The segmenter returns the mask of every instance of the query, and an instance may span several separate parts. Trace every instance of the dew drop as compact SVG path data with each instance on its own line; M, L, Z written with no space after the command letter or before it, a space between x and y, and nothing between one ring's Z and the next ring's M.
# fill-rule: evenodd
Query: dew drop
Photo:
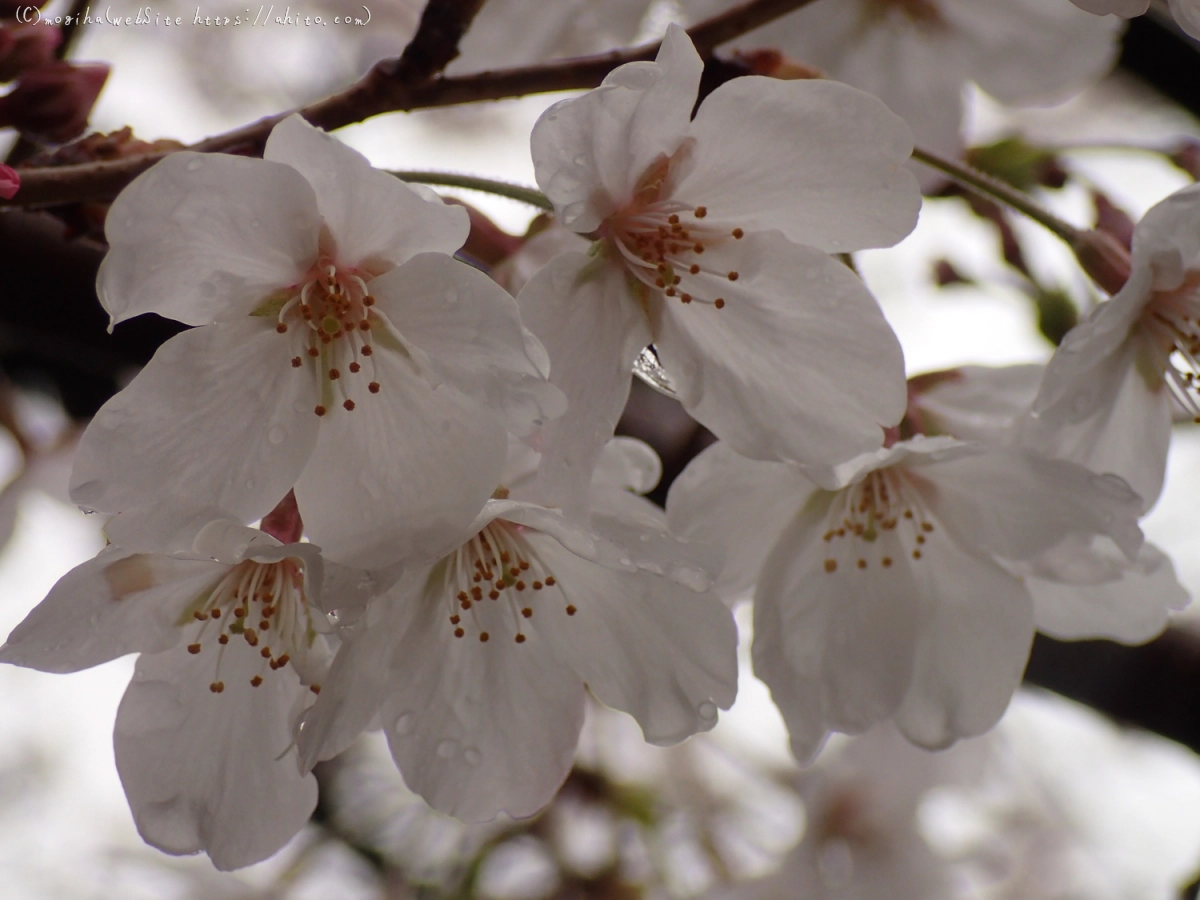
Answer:
M271 427L268 432L268 442L274 445L279 445L284 441L285 433L283 427L277 425Z
M587 160L586 156L581 155L574 156L573 163L578 166L582 166L586 164Z
M705 701L700 704L697 709L697 714L706 721L710 721L717 717L717 707L711 701Z
M480 763L482 759L482 754L477 748L467 748L463 754L465 760L471 767L477 767Z
M245 483L245 489L248 491L253 490L255 486L255 481L252 479L247 479Z
M186 169L187 171L192 172L196 171L201 168L202 163L199 159L194 159L187 164Z
M680 565L673 568L668 574L671 579L682 586L698 592L708 590L712 583L712 578L707 572L692 566Z
M444 294L444 299L447 304L452 305L456 304L459 298L457 292L453 290L446 290Z
M459 747L458 742L452 739L444 739L437 745L436 752L438 757L444 760L449 760L457 755Z
M398 716L393 725L393 731L399 735L404 735L410 733L413 729L415 722L415 717L413 713L409 712L405 712Z

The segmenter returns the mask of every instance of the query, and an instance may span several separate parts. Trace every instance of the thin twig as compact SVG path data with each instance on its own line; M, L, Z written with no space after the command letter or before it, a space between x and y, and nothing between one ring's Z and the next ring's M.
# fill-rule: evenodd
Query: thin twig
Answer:
M627 50L458 77L436 77L412 86L392 77L398 62L381 63L350 89L298 111L309 121L329 131L388 112L405 111L548 92L596 87L611 70L628 62L654 58L660 45L656 42ZM49 168L22 169L22 189L14 199L0 204L31 207L111 199L131 180L167 154L157 153L117 160ZM688 31L702 54L772 20L809 4L814 0L750 0L740 6L698 24ZM245 153L259 153L272 128L293 111L284 112L199 142L188 148L199 152L233 151Z
M462 188L503 196L548 211L553 211L553 205L545 195L535 189L502 181L467 175L451 173L427 171L391 171L390 173L403 181L408 182Z
M990 200L997 201L1025 215L1041 224L1074 248L1079 241L1083 232L1044 208L1026 194L991 176L963 163L947 159L920 148L914 148L912 155L914 159L943 173L965 188Z

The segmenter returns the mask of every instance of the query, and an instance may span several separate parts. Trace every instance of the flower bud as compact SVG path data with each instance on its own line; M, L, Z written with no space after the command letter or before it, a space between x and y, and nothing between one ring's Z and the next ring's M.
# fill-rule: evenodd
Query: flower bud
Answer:
M16 194L20 187L20 176L18 172L12 168L6 165L0 164L0 198L6 199L10 199Z
M59 29L37 24L0 26L0 83L14 80L24 71L40 67L53 62L55 49L61 44L62 34Z
M91 110L107 78L109 67L103 64L82 64L55 63L24 72L13 91L0 99L0 127L14 127L23 132L61 143L75 138L84 130Z
M1097 230L1081 231L1072 245L1076 258L1087 275L1099 286L1110 294L1116 294L1129 278L1131 267L1130 254L1115 237L1103 231Z

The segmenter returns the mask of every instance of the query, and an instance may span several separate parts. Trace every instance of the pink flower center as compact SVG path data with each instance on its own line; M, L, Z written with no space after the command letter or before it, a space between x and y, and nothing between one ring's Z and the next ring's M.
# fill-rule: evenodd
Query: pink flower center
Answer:
M663 296L678 299L683 303L702 302L721 309L727 303L720 290L721 282L736 282L740 276L738 271L718 268L704 254L720 244L745 237L743 229L707 220L708 208L682 203L670 197L670 170L673 162L690 148L685 146L672 157L662 157L647 169L638 182L631 201L606 219L598 232L623 260L629 273L648 288Z
M270 673L285 668L294 655L306 653L316 636L304 588L304 571L294 559L270 563L247 560L232 567L210 592L200 597L187 611L181 625L192 623L195 630L187 649L190 654L199 654L216 646L216 666L210 691L221 694L226 688L220 676L222 658L232 642L243 641L261 657L259 672L250 679L250 686L259 687ZM310 685L313 693L319 693L320 685Z
M436 567L430 585L449 602L451 610L449 620L455 637L463 639L469 627L484 644L492 638L488 623L498 620L488 607L492 604L502 607L505 614L499 620L510 619L516 644L526 643L523 622L534 617L535 609L545 607L551 595L564 603L567 616L575 616L577 608L568 602L557 580L535 553L522 533L523 526L496 518L438 565L442 569L439 580Z
M316 381L318 404L313 408L316 415L325 416L336 402L347 411L352 411L363 397L363 386L368 394L378 394L381 388L374 356L372 337L395 340L387 317L376 308L363 275L357 268L338 266L328 255L322 255L300 283L281 293L276 330L290 341L295 355L291 359L292 367L313 373Z
M918 476L902 467L892 467L871 472L862 482L837 492L828 511L823 539L827 546L824 568L826 573L867 570L875 566L890 570L901 554L908 554L914 561L922 559L924 546L935 528L922 501Z
M1150 339L1148 345L1156 372L1160 372L1169 389L1182 407L1192 415L1196 423L1200 425L1200 384L1197 379L1200 372L1200 272L1189 272L1181 286L1171 291L1155 292L1138 319L1138 328Z

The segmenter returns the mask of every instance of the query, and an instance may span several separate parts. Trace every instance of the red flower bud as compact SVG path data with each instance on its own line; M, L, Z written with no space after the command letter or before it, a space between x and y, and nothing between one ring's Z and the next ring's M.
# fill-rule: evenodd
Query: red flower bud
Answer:
M10 199L16 194L20 187L20 176L17 171L6 165L0 164L0 198L6 199Z
M13 91L0 99L0 127L15 127L21 131L59 143L69 141L83 132L95 101L107 78L109 67L102 64L84 64L55 63L24 72Z
M54 61L54 52L63 39L60 29L37 24L19 25L0 26L0 82L11 81L25 71L49 64Z

